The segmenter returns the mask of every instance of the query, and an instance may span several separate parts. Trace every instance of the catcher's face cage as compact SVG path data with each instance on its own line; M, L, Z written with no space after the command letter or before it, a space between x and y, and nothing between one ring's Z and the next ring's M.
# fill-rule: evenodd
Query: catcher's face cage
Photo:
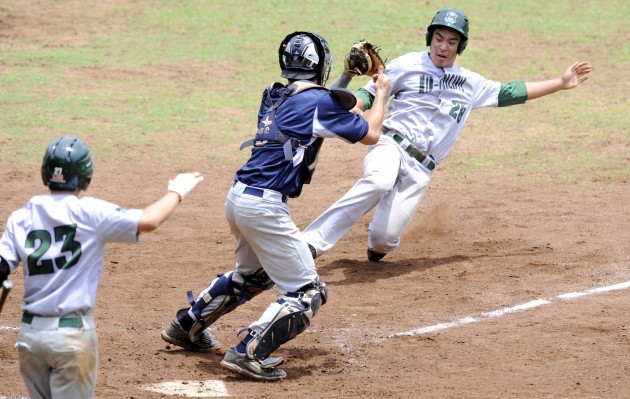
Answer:
M322 86L325 86L329 76L332 63L332 56L326 40L322 37L316 34L308 32L295 32L290 34L284 39L279 48L279 62L282 72L281 76L285 78L298 80L301 79L311 79L318 77Z
M469 22L467 16L460 10L448 8L445 8L438 11L433 18L426 32L426 46L430 46L433 34L433 32L437 26L442 26L450 28L458 32L461 36L461 40L458 46L458 54L462 54L467 45L468 40Z
M56 139L49 145L45 153L42 163L41 172L43 183L52 190L73 191L79 189L86 190L91 181L93 170L93 164L89 149L83 141L77 138L68 136L64 136Z

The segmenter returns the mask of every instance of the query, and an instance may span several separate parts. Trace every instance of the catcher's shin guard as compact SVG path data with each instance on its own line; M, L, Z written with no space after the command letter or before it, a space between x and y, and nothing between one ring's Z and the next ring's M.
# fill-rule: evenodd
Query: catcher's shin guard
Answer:
M212 282L208 288L201 292L196 301L191 300L192 295L189 291L189 298L192 306L188 309L183 309L178 312L178 318L189 316L194 322L188 335L192 341L196 335L211 325L222 316L230 312L240 305L244 303L264 291L271 288L274 284L262 267L255 273L247 276L235 271L220 275Z
M260 360L264 360L280 346L294 338L308 327L312 318L326 301L328 292L327 287L323 282L317 281L304 287L297 292L290 292L271 305L277 308L279 303L280 307L273 319L265 329L260 332L250 329L251 340L247 343L246 350L248 357Z

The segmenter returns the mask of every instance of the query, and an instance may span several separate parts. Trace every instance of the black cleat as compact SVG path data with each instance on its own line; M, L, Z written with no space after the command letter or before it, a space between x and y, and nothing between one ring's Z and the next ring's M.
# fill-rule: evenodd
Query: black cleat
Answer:
M282 363L284 361L276 362L275 359L282 359L276 357L273 361L265 363L255 359L248 358L246 354L242 354L236 351L235 347L231 347L226 353L223 360L220 362L220 366L233 372L252 379L263 381L273 381L282 379L286 377L286 373L282 370L274 367Z
M371 250L371 249L368 248L367 251L367 256L369 261L376 262L380 261L386 254L379 253Z
M162 331L161 336L163 340L172 344L178 346L194 351L199 351L203 352L208 351L215 351L220 349L220 342L207 329L203 331L195 337L194 341L191 341L189 337L189 333L183 329L177 320L171 320L169 327Z
M316 250L311 244L307 244L311 253L313 259L315 259L317 258L317 254Z

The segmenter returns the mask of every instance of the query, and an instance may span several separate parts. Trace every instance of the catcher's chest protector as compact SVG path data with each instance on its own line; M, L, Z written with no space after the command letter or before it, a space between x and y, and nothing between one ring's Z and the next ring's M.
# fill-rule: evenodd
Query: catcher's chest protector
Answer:
M309 184L317 164L319 151L323 143L323 138L318 138L302 145L299 140L288 135L281 131L277 125L275 119L275 110L289 97L309 89L318 89L329 90L321 86L311 83L299 82L286 86L281 96L274 104L271 98L271 91L275 89L279 89L284 86L279 83L275 83L267 87L264 94L268 109L264 117L260 119L257 132L255 137L243 143L240 147L241 150L251 145L258 146L263 146L269 142L273 142L282 143L285 159L287 161L292 161L293 157L293 150L301 146L305 146L305 152L303 160L301 164L305 184Z

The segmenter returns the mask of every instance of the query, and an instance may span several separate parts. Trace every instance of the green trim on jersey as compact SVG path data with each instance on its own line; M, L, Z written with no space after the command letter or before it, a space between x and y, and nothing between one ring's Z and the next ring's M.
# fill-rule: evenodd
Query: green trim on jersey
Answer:
M514 105L521 104L525 103L528 95L525 83L523 80L517 80L501 85L498 97L498 107L502 107Z
M503 107L525 103L527 99L528 95L525 83L523 80L517 80L501 85L498 97L498 107ZM370 109L374 99L373 95L363 88L362 88L354 95L358 98L362 99L365 105L364 110Z
M362 88L361 87L355 95L359 99L363 100L364 104L364 110L367 110L371 108L374 98L375 97L366 90L366 89Z

